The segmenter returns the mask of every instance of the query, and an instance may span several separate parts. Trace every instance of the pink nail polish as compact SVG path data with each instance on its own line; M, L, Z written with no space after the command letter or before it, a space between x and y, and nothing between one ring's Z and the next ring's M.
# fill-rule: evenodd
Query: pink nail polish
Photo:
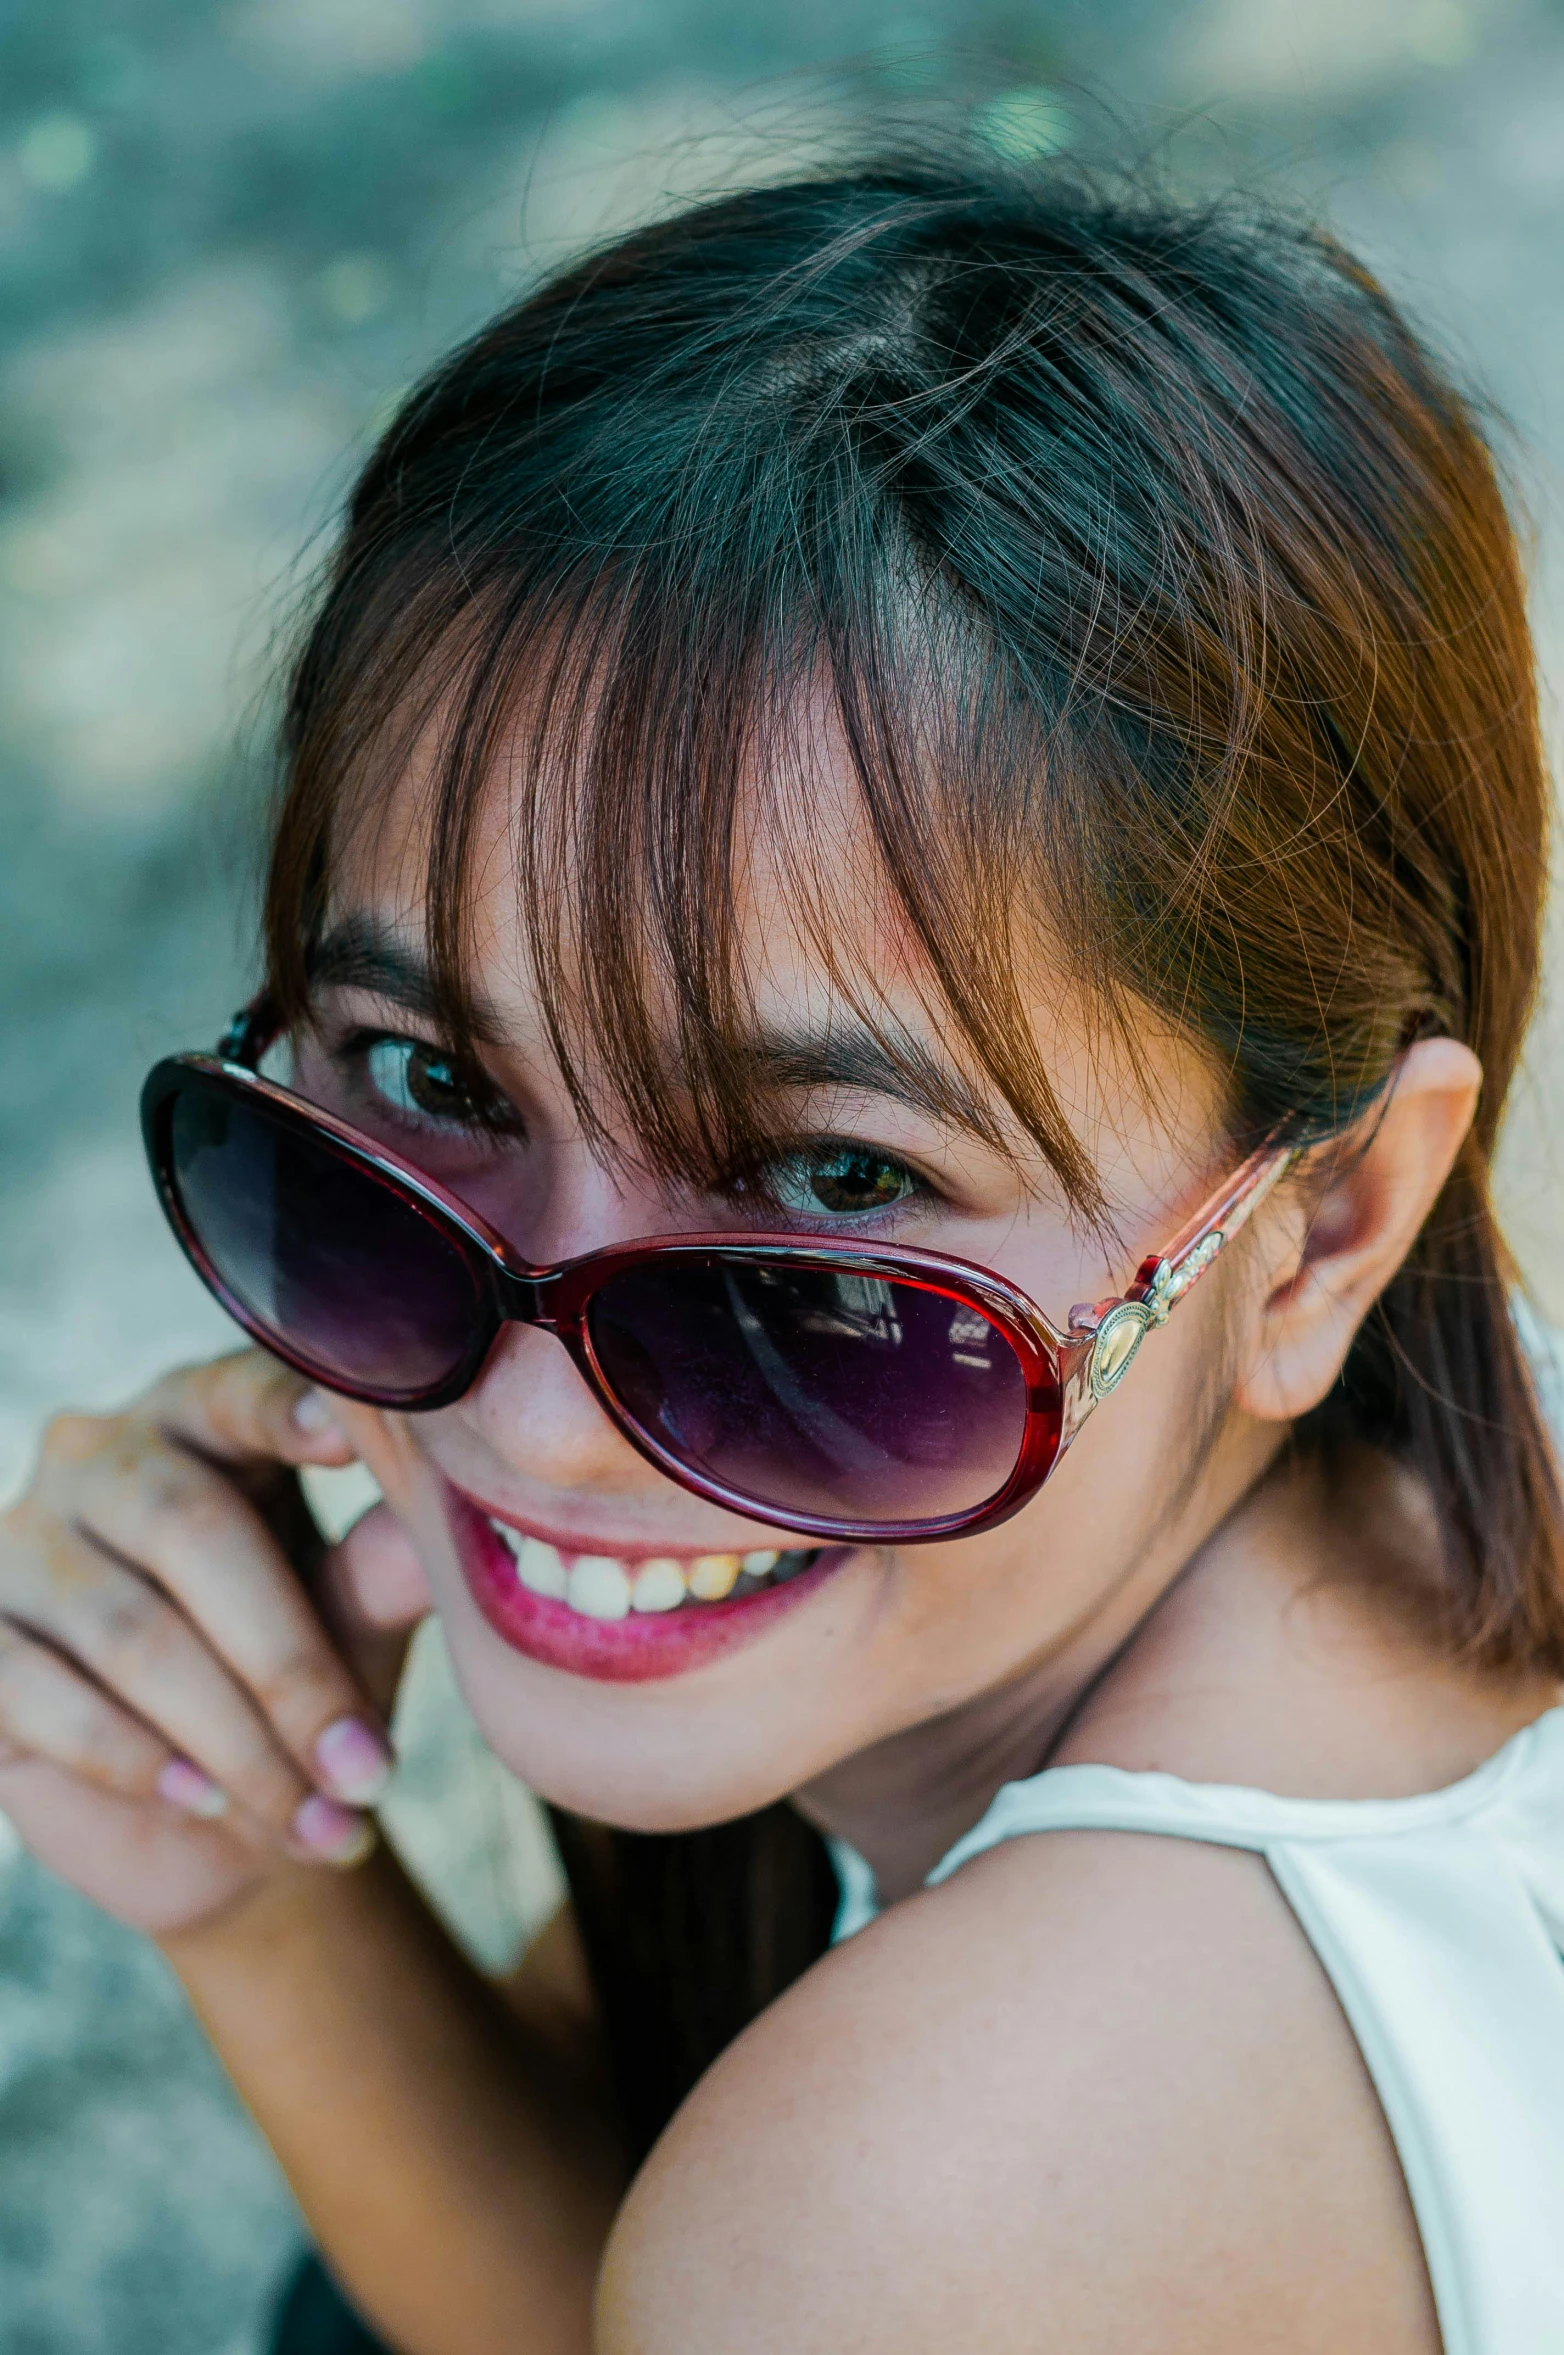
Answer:
M292 1822L293 1835L302 1845L326 1861L338 1864L356 1863L375 1845L375 1829L365 1818L320 1795L313 1794L297 1809Z
M295 1403L292 1412L293 1421L299 1429L313 1437L336 1435L333 1411L327 1399L319 1390L311 1389L305 1391Z
M184 1759L175 1758L168 1761L158 1773L155 1786L159 1796L185 1812L201 1819L214 1820L226 1812L228 1800L222 1789L198 1768Z
M327 1726L315 1744L315 1759L332 1795L355 1806L370 1805L381 1797L391 1777L394 1761L385 1739L371 1726L358 1718L344 1717Z

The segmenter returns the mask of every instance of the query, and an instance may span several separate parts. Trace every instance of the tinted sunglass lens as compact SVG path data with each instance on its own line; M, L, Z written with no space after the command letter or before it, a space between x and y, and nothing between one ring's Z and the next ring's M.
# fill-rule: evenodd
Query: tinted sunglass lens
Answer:
M216 1279L254 1326L334 1388L411 1399L451 1379L469 1355L482 1311L477 1282L462 1254L433 1220L331 1141L222 1086L192 1078L167 1106L167 1164L188 1226Z
M625 1272L598 1292L588 1316L594 1355L622 1404L647 1436L688 1467L786 1518L792 1512L847 1521L912 1524L972 1511L998 1492L1017 1463L1027 1421L1027 1387L1021 1364L1001 1329L970 1304L932 1287L788 1260L713 1253L670 1256Z

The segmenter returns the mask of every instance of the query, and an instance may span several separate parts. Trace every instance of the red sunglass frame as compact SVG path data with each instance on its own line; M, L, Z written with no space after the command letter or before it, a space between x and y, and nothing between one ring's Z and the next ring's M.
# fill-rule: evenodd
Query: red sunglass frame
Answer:
M919 1247L727 1231L646 1238L608 1246L552 1266L528 1262L477 1212L410 1162L354 1127L260 1074L256 1066L282 1027L268 1001L259 1000L235 1018L214 1053L165 1058L150 1071L140 1099L143 1138L161 1206L179 1244L201 1280L254 1341L310 1380L344 1397L405 1413L451 1405L472 1387L506 1323L531 1324L558 1337L604 1412L637 1451L686 1490L750 1519L830 1542L926 1542L980 1532L1007 1519L1031 1500L1096 1404L1120 1384L1147 1330L1161 1322L1291 1164L1293 1150L1269 1142L1245 1161L1161 1252L1147 1255L1127 1293L1072 1308L1063 1331L1017 1286L988 1268ZM625 1409L595 1357L586 1315L593 1297L610 1279L646 1263L717 1252L754 1263L782 1258L810 1268L878 1277L938 1293L981 1314L1001 1332L1022 1367L1027 1413L1015 1464L1002 1486L976 1506L939 1517L906 1521L858 1520L788 1511L719 1482L676 1458ZM272 1331L227 1287L188 1220L174 1174L170 1115L175 1096L191 1084L265 1106L271 1116L320 1140L436 1228L461 1258L474 1282L476 1310L472 1348L452 1376L411 1392L344 1384Z

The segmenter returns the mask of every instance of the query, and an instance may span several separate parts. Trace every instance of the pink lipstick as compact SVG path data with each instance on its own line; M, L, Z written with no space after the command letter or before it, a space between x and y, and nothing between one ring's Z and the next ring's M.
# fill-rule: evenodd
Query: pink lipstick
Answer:
M547 1665L602 1681L640 1682L687 1672L762 1634L823 1584L848 1558L850 1547L679 1553L637 1547L610 1554L524 1528L448 1484L451 1523L463 1572L487 1623L509 1646Z

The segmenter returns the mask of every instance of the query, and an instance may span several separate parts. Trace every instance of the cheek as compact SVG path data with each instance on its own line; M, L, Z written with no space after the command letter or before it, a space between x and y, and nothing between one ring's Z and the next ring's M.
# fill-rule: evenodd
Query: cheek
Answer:
M334 1419L391 1507L411 1526L417 1526L419 1501L427 1479L427 1462L408 1419L325 1393L331 1400Z
M935 1548L907 1550L910 1620L921 1642L944 1645L953 1670L981 1651L1001 1674L1005 1652L1019 1657L1046 1647L1080 1625L1149 1557L1159 1538L1172 1535L1173 1508L1223 1418L1225 1383L1219 1335L1200 1331L1192 1319L1181 1332L1171 1326L1149 1336L1120 1389L1099 1405L1050 1479L1023 1512L995 1531ZM930 1573L921 1584L916 1575L920 1553Z
M1090 1613L1108 1571L1092 1522L1090 1488L1067 1480L1068 1460L1027 1508L996 1530L936 1547L906 1549L899 1578L899 1633L909 1677L920 1693L923 1716L946 1713L1048 1658Z
M1197 1470L1224 1420L1231 1387L1220 1317L1208 1310L1202 1317L1192 1301L1170 1325L1149 1334L1119 1389L1099 1405L1079 1435L1051 1485L1068 1494L1092 1541L1110 1556L1141 1546L1164 1523L1170 1506Z

